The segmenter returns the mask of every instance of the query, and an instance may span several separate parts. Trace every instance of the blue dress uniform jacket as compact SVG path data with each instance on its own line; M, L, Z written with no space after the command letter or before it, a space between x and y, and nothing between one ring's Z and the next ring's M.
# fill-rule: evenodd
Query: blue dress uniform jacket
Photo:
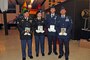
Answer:
M55 27L54 27L56 31L56 26L58 21L58 15L56 14L52 17L51 18L51 14L47 14L49 15L46 15L46 20L45 21L47 30L48 42L48 48L49 50L48 55L50 55L52 51L52 43L53 45L53 51L56 55L57 54L57 50L56 52L57 48L56 46L57 38L57 33L55 32L50 32L49 33L48 28L50 28L50 25L54 25Z
M55 25L55 30L56 28L56 27L58 20L58 15L56 14L52 17L51 18L51 14L47 14L46 17L45 24L46 22L46 27L49 28L50 28L50 25ZM50 31L46 32L50 35L56 35L56 32L48 32Z
M30 40L32 37L33 25L33 18L29 17L27 18L29 19L25 19L23 15L19 16L17 19L17 23L18 29L20 33L20 39L23 40ZM30 34L32 35L24 35L25 31L25 27L31 28L30 29Z
M62 37L64 36L60 36L59 33L61 32L61 28L66 28L66 30L67 36L65 37L69 38L71 34L69 33L71 33L72 25L72 20L70 16L65 16L67 17L63 18L60 16L58 21L56 30L57 30L58 37Z
M57 31L59 42L59 48L60 46L59 50L61 50L59 52L62 57L64 53L63 48L63 43L65 46L65 58L68 59L69 53L69 46L70 34L72 27L72 21L71 17L67 16L64 17L64 18L60 16L59 19L58 23L57 24ZM61 33L61 28L66 28L66 31L67 35L66 36L64 35L59 35L60 31Z

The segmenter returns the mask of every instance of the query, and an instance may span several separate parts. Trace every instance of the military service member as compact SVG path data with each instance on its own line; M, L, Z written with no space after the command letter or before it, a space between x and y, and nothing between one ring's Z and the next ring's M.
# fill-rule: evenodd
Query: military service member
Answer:
M57 20L58 16L59 15L55 14L55 12L56 10L54 6L53 5L50 9L50 12L52 13L48 14L47 14L46 18L45 22L46 21L47 30L48 30L47 34L48 38L48 47L49 51L48 54L49 56L52 52L52 43L53 45L53 51L55 55L59 54L57 52L56 42L57 40L56 27L57 22L58 18Z
M32 27L33 23L33 19L29 16L29 14L28 10L25 10L23 14L23 15L18 16L17 19L17 23L18 29L20 33L21 44L22 52L22 60L26 60L26 43L28 46L28 55L30 58L31 60L33 58L32 53L32 29L33 25Z
M40 45L42 56L46 55L44 53L44 45L45 41L44 43L45 36L44 32L45 34L45 20L46 19L42 18L42 10L39 10L36 15L38 16L34 19L35 23L34 21L34 27L35 31L34 29L35 40L36 52L36 57L40 56L39 55L39 45Z
M57 57L60 58L64 55L63 46L64 43L65 47L65 60L68 60L69 58L68 59L69 55L69 46L70 34L72 27L72 21L71 17L66 15L66 10L63 6L60 11L60 15L61 14L59 18L59 20L57 24L57 30L59 41L60 45L59 43L59 49L60 47L59 51L60 55Z

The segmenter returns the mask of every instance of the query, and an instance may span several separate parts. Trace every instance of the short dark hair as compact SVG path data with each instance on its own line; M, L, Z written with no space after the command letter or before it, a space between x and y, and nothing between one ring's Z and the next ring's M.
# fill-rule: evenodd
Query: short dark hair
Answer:
M54 5L50 7L50 9L53 8L55 9L55 6Z
M62 6L60 10L60 11L64 9L66 10L65 7Z
M36 14L37 16L38 13L42 13L44 11L42 10L38 10Z

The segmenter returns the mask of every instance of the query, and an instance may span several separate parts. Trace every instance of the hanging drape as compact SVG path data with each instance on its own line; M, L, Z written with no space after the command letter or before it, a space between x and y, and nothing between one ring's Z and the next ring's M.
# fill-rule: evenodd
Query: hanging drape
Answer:
M8 0L0 0L0 10L3 12L8 10Z

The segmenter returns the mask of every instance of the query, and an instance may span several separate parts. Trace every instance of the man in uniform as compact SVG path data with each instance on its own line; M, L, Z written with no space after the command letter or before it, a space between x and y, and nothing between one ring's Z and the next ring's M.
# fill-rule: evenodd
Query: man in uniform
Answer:
M25 10L23 14L24 15L19 15L17 18L17 23L18 29L20 33L21 44L22 52L22 60L26 60L26 43L28 46L28 55L30 58L31 60L33 58L32 53L32 30L33 20L30 16L29 18L29 14L28 10Z
M59 15L55 14L55 12L56 10L54 6L53 5L50 9L50 14L47 14L46 19L46 24L48 32L47 31L48 39L48 47L49 51L48 54L49 56L52 52L52 42L53 44L53 51L56 56L58 54L57 51L56 43L57 39L56 29L56 25L58 18L57 20L58 16Z
M65 60L68 60L69 54L69 46L70 34L72 27L72 21L71 17L66 15L66 10L63 6L60 11L60 15L61 14L59 18L59 20L57 24L57 30L59 42L60 43L59 46L60 49L59 50L60 55L57 57L60 58L64 55L63 46L64 43L65 47Z

